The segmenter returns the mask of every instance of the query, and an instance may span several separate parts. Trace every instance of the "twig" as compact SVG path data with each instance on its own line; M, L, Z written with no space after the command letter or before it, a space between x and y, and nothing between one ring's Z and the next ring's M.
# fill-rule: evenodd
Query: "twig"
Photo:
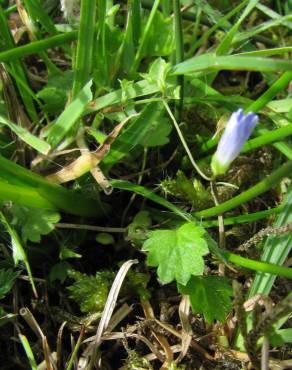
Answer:
M71 229L81 229L91 231L105 232L112 233L123 233L127 231L127 228L122 228L106 227L90 225L75 224L67 223L57 223L54 225L58 228Z

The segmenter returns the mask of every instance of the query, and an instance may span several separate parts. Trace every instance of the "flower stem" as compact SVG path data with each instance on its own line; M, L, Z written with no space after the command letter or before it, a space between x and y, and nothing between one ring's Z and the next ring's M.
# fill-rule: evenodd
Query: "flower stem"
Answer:
M169 106L165 100L163 100L163 103L169 115L172 120L177 131L178 135L187 154L191 163L195 169L201 177L208 181L211 181L211 178L208 177L204 174L196 163L185 140L178 124L176 120L169 107Z
M279 206L274 208L273 208L253 213L249 214L245 214L238 216L232 216L224 219L224 225L235 225L248 222L253 222L270 216L276 214L280 213L283 209L282 205ZM217 227L218 225L218 220L205 220L207 221L202 221L202 226L207 228L212 227Z
M290 268L283 267L279 265L274 264L265 262L252 260L229 252L228 251L224 251L224 255L227 260L227 261L242 267L247 268L251 270L259 271L288 278L292 280L292 269Z

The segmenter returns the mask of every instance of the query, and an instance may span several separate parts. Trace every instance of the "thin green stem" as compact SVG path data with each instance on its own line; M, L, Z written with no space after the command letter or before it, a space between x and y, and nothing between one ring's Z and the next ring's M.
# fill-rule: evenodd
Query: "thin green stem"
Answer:
M204 174L196 163L190 151L178 124L176 120L169 107L169 106L165 100L163 100L163 103L170 117L171 118L176 129L179 137L186 152L188 156L190 161L195 169L201 177L208 181L211 181L211 179Z
M173 0L174 19L175 39L175 43L176 49L175 47L176 59L176 64L181 63L184 59L184 48L183 35L182 20L180 6L180 0ZM182 75L177 77L178 84L180 87L180 96L178 108L178 120L181 121L182 117L183 104L184 96L184 76Z
M224 255L228 262L230 262L237 265L251 270L265 272L263 273L268 273L274 275L276 275L292 279L292 268L288 268L278 265L270 263L259 261L252 260L226 251L224 251Z
M224 224L225 226L230 225L252 222L268 217L272 215L280 213L283 209L283 206L279 206L277 207L249 214L242 215L238 216L230 217L224 219ZM217 227L218 225L218 220L205 220L207 221L202 221L202 226L207 228L210 227Z
M275 171L269 176L252 187L244 192L233 198L223 203L218 206L194 213L194 216L199 217L213 217L228 211L250 200L267 191L273 187L280 182L282 178L292 173L292 159L283 165Z

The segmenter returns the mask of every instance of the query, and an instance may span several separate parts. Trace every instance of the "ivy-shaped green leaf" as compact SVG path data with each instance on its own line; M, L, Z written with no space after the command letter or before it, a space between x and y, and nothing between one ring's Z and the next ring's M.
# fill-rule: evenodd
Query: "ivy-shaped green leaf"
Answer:
M231 311L232 307L231 297L232 295L232 289L226 278L218 276L192 276L190 280L186 286L178 285L178 290L183 294L189 295L191 306L194 313L199 313L204 315L205 319L208 323L212 323L215 319L223 323L226 318L226 315Z
M143 250L149 252L147 260L148 265L158 267L157 271L160 281L165 284L175 280L180 284L186 285L190 279L192 275L201 275L204 270L204 259L201 257L209 253L207 242L204 238L205 231L202 227L194 225L193 223L186 223L174 230L159 230L150 232L150 237L143 245Z

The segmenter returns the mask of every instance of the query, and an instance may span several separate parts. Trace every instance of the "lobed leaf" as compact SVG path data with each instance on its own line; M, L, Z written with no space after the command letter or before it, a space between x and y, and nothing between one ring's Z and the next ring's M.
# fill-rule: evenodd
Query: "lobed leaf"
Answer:
M149 252L147 259L147 265L158 267L157 273L162 283L167 284L174 280L176 280L179 284L186 285L190 279L192 275L202 275L204 270L204 261L202 256L207 255L209 251L207 242L204 237L205 231L202 227L194 225L193 223L186 223L174 230L160 230L152 231L148 240L143 245L143 250Z
M189 295L191 306L194 313L199 313L203 314L207 322L211 323L215 320L222 322L226 319L226 315L232 310L232 303L231 299L232 293L232 289L228 281L225 277L215 276L192 276L190 280L186 286L178 285L180 293Z

